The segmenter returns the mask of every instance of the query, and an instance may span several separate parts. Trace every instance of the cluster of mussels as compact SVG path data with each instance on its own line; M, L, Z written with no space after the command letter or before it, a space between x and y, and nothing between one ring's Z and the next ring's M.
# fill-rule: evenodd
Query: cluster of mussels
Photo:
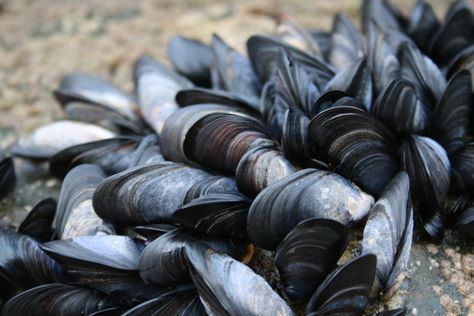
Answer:
M403 16L388 0L364 0L362 11L362 34L345 15L336 15L331 32L304 29L286 15L279 15L277 35L252 35L247 42L248 58L214 35L210 45L178 36L169 41L168 54L174 70L149 57L140 57L134 66L135 96L131 96L98 77L76 73L65 76L54 94L69 119L50 123L19 139L11 149L12 154L35 161L48 161L51 175L63 180L58 202L49 198L36 205L16 231L0 229L0 271L2 315L345 315L362 315L371 296L391 297L398 290L407 268L415 223L434 238L442 238L445 227L450 227L461 237L472 238L474 224L474 153L472 107L474 60L474 14L464 1L455 1L441 22L426 2L418 0L410 17ZM274 251L274 265L279 277L277 290L248 266L255 248ZM349 243L349 226L366 219L358 257L337 266ZM1 194L9 193L15 185L12 158L4 158L0 164ZM404 308L382 312L378 315L404 315Z

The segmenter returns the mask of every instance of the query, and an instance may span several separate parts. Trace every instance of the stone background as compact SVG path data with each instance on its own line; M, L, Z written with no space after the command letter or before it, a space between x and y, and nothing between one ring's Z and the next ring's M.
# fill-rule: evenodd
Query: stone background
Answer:
M144 53L165 61L166 42L174 35L179 34L208 41L214 31L240 51L245 51L245 41L252 33L273 32L275 23L261 12L282 10L294 16L305 26L330 29L334 12L344 12L358 23L360 0L342 0L234 1L183 0L143 1L109 0L0 0L0 148L12 143L18 134L23 134L42 124L61 117L60 108L53 98L51 92L65 73L77 71L94 73L111 80L129 92L133 89L131 73L134 60ZM474 271L474 256L471 245L465 245L449 234L439 246L416 234L407 278L398 294L390 300L372 304L370 311L407 306L409 315L474 315L474 286L472 282ZM58 197L58 181L45 177L45 166L35 166L20 160L14 161L21 177L15 193L0 203L0 226L13 226L21 221L34 204L47 196ZM430 1L441 18L444 13L449 1ZM406 13L413 7L414 1L394 1ZM360 236L356 233L353 252L357 252L357 240Z

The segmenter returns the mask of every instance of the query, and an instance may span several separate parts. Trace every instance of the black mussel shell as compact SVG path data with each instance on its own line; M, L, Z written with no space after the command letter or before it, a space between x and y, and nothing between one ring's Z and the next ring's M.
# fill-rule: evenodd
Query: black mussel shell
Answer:
M140 257L138 267L141 277L145 282L162 286L167 286L188 283L190 279L185 253L185 247L192 242L199 240L216 251L227 254L247 262L249 261L253 253L253 247L243 242L238 243L228 239L208 236L181 229L175 229L164 234L147 245Z
M340 69L344 69L354 63L355 61L364 56L365 47L363 36L355 27L348 17L343 14L337 14L333 21L331 36L331 43L329 55L329 59L330 63Z
M377 256L377 264L376 275L374 285L374 291L376 295L382 290L388 296L394 295L404 278L408 262L411 247L413 230L413 222L412 207L409 194L410 188L410 180L406 172L400 172L391 180L370 212L364 231L364 235L362 241L362 254L373 254ZM383 234L384 238L380 238Z
M329 219L316 218L306 220L298 224L285 238L280 244L276 251L275 264L278 270L287 294L290 299L295 300L301 300L309 298L314 292L324 279L334 267L347 246L349 241L349 234L347 228L340 223Z
M0 229L0 249L2 249L2 254L0 257L0 275L10 283L21 288L30 288L42 284L56 282L63 280L64 275L61 266L42 251L38 242L31 238L13 231L9 231L4 229Z
M126 311L122 316L199 316L203 316L207 315L199 296L195 289L185 285L183 288L178 288L169 292L140 304Z
M192 88L193 84L184 77L169 69L164 65L150 57L145 56L138 59L134 67L134 78L136 91L140 105L140 109L146 122L151 126L156 133L160 134L166 119L174 112L178 109L175 99L175 95L179 90Z
M372 108L372 113L388 126L394 128L399 134L406 135L413 133L422 133L428 130L431 117L431 112L417 96L415 87L411 82L401 79L395 79L380 93Z
M171 217L173 221L186 227L211 236L216 236L236 238L242 239L247 237L247 217L250 206L250 200L244 196L236 194L208 194L193 200L174 211Z
M259 193L251 205L247 222L247 228L250 237L257 247L274 250L291 230L299 223L307 219L316 217L336 220L345 225L362 219L368 212L373 203L373 198L362 191L348 180L334 173L312 169L304 169L288 176L271 185Z
M53 237L55 233L54 229L52 228L52 224L56 213L57 203L53 198L48 198L41 201L33 207L26 217L21 223L18 228L18 232L22 234L26 235L36 240L40 243L50 241Z
M432 129L433 138L437 140L446 150L449 155L464 146L464 140L468 133L471 114L472 98L472 81L470 72L466 70L461 70L452 77L441 99L434 109Z
M250 100L245 99L241 97L237 94L219 90L214 90L199 88L195 88L191 89L180 90L176 95L176 103L182 107L199 104L218 104L233 107L247 111L254 112L258 111L259 103L249 104Z
M53 283L39 286L20 293L8 301L2 310L1 316L7 316L42 315L47 316L66 315L89 315L94 312L114 306L113 300L106 296L90 289L63 284Z
M240 193L237 187L236 181L232 178L220 176L211 176L199 181L195 182L189 189L184 200L184 204L186 204L197 198L210 194L226 194L239 195Z
M218 253L202 244L196 242L186 245L185 250L187 260L189 264L190 273L206 310L209 314L220 315L280 315L284 316L289 315L294 315L293 311L286 303L271 287L263 278L252 271L249 267L226 255Z
M362 315L368 302L368 297L375 277L376 263L377 259L375 255L370 254L357 257L331 273L318 288L307 304L305 314L309 316L334 314L355 315Z
M319 113L311 122L309 128L311 138L318 147L320 153L333 167L335 171L352 180L364 190L372 194L378 195L398 170L399 166L396 153L397 141L393 132L369 113L353 106L337 106Z
M62 185L57 207L55 223L56 232L59 239L66 239L84 235L109 234L114 234L114 229L110 225L105 223L95 212L92 204L92 198L95 190L101 181L106 177L101 168L95 165L89 164L83 164L75 167L66 175Z
M187 38L180 36L174 36L169 42L167 48L168 57L175 68L180 74L186 77L198 86L209 87L211 86L211 71L210 71L212 59L210 47L197 40ZM190 54L194 57L189 58Z
M469 142L462 148L458 150L451 155L452 173L452 187L459 191L470 191L474 190L474 142Z
M14 165L13 161L11 157L4 157L0 151L0 200L6 196L15 189L16 181L16 177Z
M412 11L407 29L407 32L414 41L420 48L421 50L425 52L428 50L433 33L434 35L440 26L440 24L432 7L430 4L423 0L417 0L415 6Z

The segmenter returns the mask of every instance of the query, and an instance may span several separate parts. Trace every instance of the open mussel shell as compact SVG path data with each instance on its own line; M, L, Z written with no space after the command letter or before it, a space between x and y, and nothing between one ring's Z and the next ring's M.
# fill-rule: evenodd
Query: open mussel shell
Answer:
M448 84L443 96L434 109L432 126L433 136L446 150L449 155L463 147L465 138L469 132L469 126L471 114L472 98L472 79L469 70L461 70L452 77Z
M372 108L372 113L379 119L387 125L393 128L399 133L403 135L414 133L421 133L426 131L430 125L431 112L423 102L417 96L415 87L411 82L401 79L395 79L380 93Z
M14 165L12 157L4 157L0 151L0 200L6 196L15 189L16 181L16 177Z
M146 122L153 128L156 133L160 134L166 119L174 112L178 109L175 99L175 95L179 90L191 88L193 84L185 78L179 75L156 60L145 56L138 59L135 65L134 70L135 89L138 96L141 111Z
M230 239L219 238L203 235L186 230L180 229L175 229L164 234L147 245L140 257L138 268L142 279L147 283L163 286L167 286L187 283L191 280L189 274L188 266L185 255L185 247L189 244L199 240L216 251L224 253L243 261L248 262L252 256L253 252L253 247L243 242L235 242Z
M295 172L296 171L293 165L283 156L281 152L273 147L263 146L251 149L244 154L240 160L236 170L236 179L237 185L240 191L248 196L254 197L266 187L287 176Z
M333 167L335 171L352 180L364 190L372 194L378 195L399 169L399 164L396 157L397 140L393 132L369 113L358 108L350 106L336 106L319 113L311 122L309 128L311 138L318 147L320 152Z
M49 257L41 250L38 242L28 236L4 229L0 229L0 243L2 251L0 258L0 275L10 283L21 288L30 288L42 284L61 281L63 277L63 272L61 266L55 261Z
M247 51L254 70L262 82L267 82L273 74L282 47L287 50L293 59L309 68L317 74L322 85L326 84L335 74L333 67L323 61L304 52L294 47L282 42L278 39L273 37L262 35L252 35L247 42Z
M306 220L300 223L289 233L278 247L276 251L275 264L278 270L285 289L286 293L290 299L300 301L309 298L333 268L348 245L349 239L348 229L340 223L329 219L316 218Z
M243 239L247 237L247 217L250 206L250 200L246 197L239 194L209 194L195 199L179 208L173 212L172 217L173 221L193 230L212 236L217 236Z
M225 254L221 254L200 243L197 242L186 245L185 251L192 278L207 312L212 315L241 315L245 316L256 315L294 315L293 311L286 303L271 287L262 277L253 272L250 268Z
M318 288L309 301L306 307L305 314L309 316L322 315L342 314L349 315L362 315L368 302L368 298L374 279L377 259L375 255L369 254L353 259L341 267L331 273Z
M398 53L401 67L401 74L402 78L413 83L417 91L417 95L422 101L426 105L434 107L441 98L446 88L447 84L446 79L436 64L428 57L422 54L416 46L406 42L401 45Z
M234 173L243 156L252 148L258 146L261 142L270 140L262 123L255 119L244 116L227 113L213 113L206 116L194 124L189 130L183 144L184 152L188 158L196 163L209 169L223 172Z
M364 56L365 47L363 36L355 27L348 17L343 14L337 14L333 21L331 36L331 43L329 55L329 61L339 69L344 69L354 63L355 61Z
M179 36L175 36L168 42L167 49L167 55L177 72L186 77L198 86L210 87L211 83L211 74L210 70L212 59L211 51L209 47L201 42L196 40ZM188 58L190 53L194 58Z
M240 96L243 100L248 100L248 104L258 111L259 100L261 85L260 81L257 77L248 58L244 56L228 45L218 36L215 33L212 38L211 48L212 58L211 76L212 82L214 88L230 92Z
M46 315L44 316L65 315L89 315L94 312L114 305L113 300L106 296L98 293L90 289L63 284L53 283L39 286L28 290L17 295L8 301L2 310L1 316Z
M49 242L42 245L41 248L64 267L68 274L76 283L97 289L102 292L113 295L122 299L140 302L154 297L159 294L160 289L148 286L141 281L138 271L138 265L140 256L145 246L143 241L125 236L112 236L102 235L100 236L82 236L66 240L58 240Z
M381 290L388 296L394 295L404 278L408 262L411 246L413 230L413 218L412 209L409 192L410 188L410 180L407 173L400 171L391 181L387 186L380 197L371 210L364 230L364 234L362 242L362 254L373 254L377 256L377 266L373 292L376 296ZM380 238L383 234L384 238Z
M423 0L417 0L415 6L412 11L407 28L407 32L414 41L422 50L426 52L428 50L432 36L439 28L440 24L432 7L430 4Z
M99 183L106 177L100 167L90 164L82 164L72 169L66 176L62 185L57 208L55 225L57 234L60 239L66 239L84 235L109 234L114 234L114 229L110 225L105 223L95 212L92 203L92 198L95 190Z
M40 127L28 135L20 137L12 147L11 150L14 155L34 159L47 159L63 149L73 146L114 137L114 133L101 127L91 124L79 122L63 120L50 123ZM68 131L65 136L64 131Z
M438 209L443 206L444 200L448 192L450 185L451 166L446 152L440 144L430 138L416 135L412 135L401 147L401 161L403 169L407 172L410 177L413 198L416 203L424 205L429 209Z
M190 131L193 126L202 119L211 114L226 113L238 115L250 118L247 114L244 114L240 109L214 104L199 104L182 108L173 113L165 123L160 138L160 147L164 156L169 160L177 162L181 162L192 163L192 160L186 155L184 145Z
M474 142L468 142L464 147L453 153L451 157L452 169L452 187L459 191L469 191L474 190Z
M138 139L126 137L118 137L110 139L101 140L69 147L57 153L50 158L50 174L61 179L65 177L68 171L77 165L90 163L99 165L107 174L114 174L123 171L129 167L130 154L135 151L139 143Z
M183 286L185 287L174 289L169 292L140 304L126 311L122 316L199 316L203 316L207 315L199 296L195 289L190 286Z
M255 199L251 205L247 222L249 236L256 246L270 250L274 250L291 230L299 223L307 219L315 217L333 219L345 225L362 219L369 211L374 201L372 197L362 191L347 179L331 172L312 169L304 169L284 178L264 189Z
M456 1L447 14L443 24L434 36L429 47L430 52L436 61L442 64L448 64L455 56L459 52L473 43L474 39L474 35L472 31L474 27L474 17L472 12L468 6L461 5L457 7L456 3L463 1Z
M54 228L53 230L52 225L56 212L57 204L55 200L51 198L48 198L41 201L33 207L26 217L21 223L18 228L18 232L22 234L26 235L40 242L45 242L50 241L55 233Z
M368 66L367 57L361 57L342 70L337 73L331 81L329 81L324 90L329 91L336 90L345 92L350 96L362 102L366 105L366 108L370 108L372 104L373 90L372 83L371 72Z
M73 73L63 77L59 87L54 93L57 100L64 106L72 102L80 102L106 108L116 113L133 122L138 122L138 107L134 99L109 82L101 78L92 75L79 73Z
M97 214L106 221L120 226L130 226L150 223L169 219L173 211L183 205L185 197L192 186L210 176L207 172L180 164L165 162L136 167L106 178L102 181L94 192L93 205Z

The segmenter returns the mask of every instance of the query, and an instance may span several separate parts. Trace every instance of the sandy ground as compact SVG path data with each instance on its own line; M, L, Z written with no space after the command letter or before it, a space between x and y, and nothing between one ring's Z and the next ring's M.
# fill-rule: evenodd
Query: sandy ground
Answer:
M4 147L12 143L18 134L23 134L40 125L61 117L61 112L51 93L63 75L73 71L94 73L111 80L127 91L132 92L133 88L131 73L134 60L144 53L165 61L166 55L166 43L175 33L208 41L214 31L240 51L245 51L245 41L251 34L273 32L276 26L271 19L255 12L264 11L286 11L306 26L330 29L334 12L343 12L358 22L360 2L355 0L307 1L300 0L280 1L220 1L192 0L188 1L64 0L0 0L1 7L0 20L0 146ZM470 248L461 246L449 235L440 246L423 240L415 240L408 275L399 293L393 299L372 305L370 311L407 306L409 315L474 315L474 288L472 281L474 274L474 256ZM57 181L40 177L38 169L21 161L14 161L23 173L15 194L0 203L0 226L19 222L37 201L48 196L57 197L59 185ZM439 15L443 16L448 1L431 1ZM407 13L414 1L395 1Z

